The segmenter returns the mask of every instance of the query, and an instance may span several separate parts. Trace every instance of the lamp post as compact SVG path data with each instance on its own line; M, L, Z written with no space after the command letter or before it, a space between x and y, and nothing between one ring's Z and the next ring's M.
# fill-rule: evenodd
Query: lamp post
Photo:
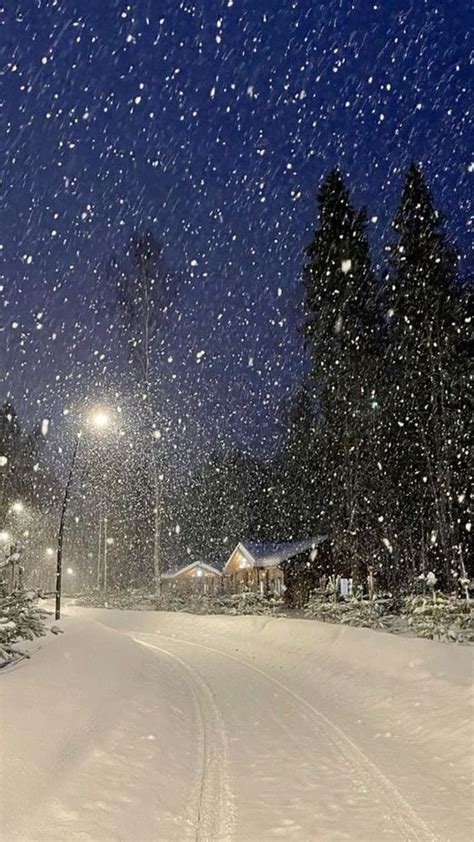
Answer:
M104 525L104 538L103 549L104 569L103 582L104 594L107 590L108 578L108 549L114 544L114 539L107 534L108 528L108 518L104 517L103 521Z
M62 583L62 564L63 556L64 524L71 484L73 477L81 435L79 431L76 438L67 481L62 504L57 546L56 583L55 616L56 621L60 619L61 609ZM88 419L91 425L99 429L104 429L108 427L110 422L110 417L108 413L102 409L98 409L92 413Z
M100 568L101 556L102 534L102 516L99 509L99 530L98 541L97 564L97 591L100 591Z
M104 578L103 576L104 594L107 590L107 551L108 547L107 526L107 517L104 517L104 549L103 553L104 563Z
M64 531L64 523L68 500L76 461L80 438L80 434L78 434L75 443L69 473L62 504L60 523L58 534L57 553L56 580L55 620L59 620L61 611L62 568L63 543Z
M104 544L104 593L108 592L107 591L108 575L108 548L114 544L114 539L111 537L107 537L107 518L104 518L104 535L105 539Z

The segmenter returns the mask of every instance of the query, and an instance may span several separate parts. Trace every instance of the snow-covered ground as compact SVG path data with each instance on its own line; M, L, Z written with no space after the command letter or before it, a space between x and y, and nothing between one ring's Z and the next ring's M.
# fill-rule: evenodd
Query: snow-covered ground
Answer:
M3 671L0 677L1 763L1 839L7 842L159 842L163 840L293 840L325 842L384 840L460 842L474 837L473 787L472 648L397 637L366 630L298 620L99 610L69 607L62 624L65 634L40 640L33 658Z

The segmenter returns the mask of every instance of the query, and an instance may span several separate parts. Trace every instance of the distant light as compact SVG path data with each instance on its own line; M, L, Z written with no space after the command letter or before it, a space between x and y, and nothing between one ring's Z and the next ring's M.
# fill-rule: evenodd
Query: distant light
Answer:
M2 455L0 457L0 467L2 467L6 466L8 462L8 458L6 456Z
M108 537L106 540L106 543L109 545L113 545L114 543L114 539L112 537Z
M21 501L17 501L12 504L11 509L11 510L17 514L22 513L24 510L24 506L22 502Z
M51 557L52 556L54 555L54 550L52 548L48 547L46 550L46 555Z
M92 424L98 428L103 429L109 426L110 420L109 414L104 411L98 410L91 415L91 420Z
M10 539L10 535L7 531L3 530L1 531L0 532L0 543L7 543Z
M67 569L67 573L70 575L74 575L74 572L72 568L68 567Z

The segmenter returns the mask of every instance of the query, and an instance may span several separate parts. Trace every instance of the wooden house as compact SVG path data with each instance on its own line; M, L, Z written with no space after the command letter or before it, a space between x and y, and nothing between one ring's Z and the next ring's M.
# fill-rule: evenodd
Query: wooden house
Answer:
M227 592L235 592L250 590L264 594L285 595L285 601L290 605L302 605L307 600L310 590L318 585L323 558L328 552L328 541L324 535L303 540L281 543L273 543L239 542L233 551L223 569L223 578L222 585Z
M334 562L331 543L327 537L321 536L315 540L311 548L302 551L286 559L282 564L285 587L285 603L290 607L299 608L305 605L312 592L319 589L324 591L330 576L335 575Z
M198 590L203 593L214 593L220 590L220 581L222 577L222 572L216 567L201 561L197 561L178 569L162 574L162 582L164 589L170 591L177 590L187 592L194 590Z

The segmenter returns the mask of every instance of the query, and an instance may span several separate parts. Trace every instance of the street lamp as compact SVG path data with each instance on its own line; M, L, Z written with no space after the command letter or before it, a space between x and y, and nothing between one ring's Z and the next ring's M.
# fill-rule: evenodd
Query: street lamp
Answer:
M65 489L61 511L60 524L58 534L57 550L56 583L55 619L60 620L61 604L62 576L62 563L64 532L64 525L71 484L73 477L81 435L81 431L79 431L76 436L68 477ZM97 409L89 416L88 420L90 424L98 429L103 429L109 426L109 416L107 412L101 409Z
M110 426L110 418L109 414L105 411L99 409L94 411L90 416L89 420L92 425L100 429L104 429Z
M108 552L108 548L114 544L114 540L112 537L108 537L107 534L108 521L107 517L104 517L104 593L106 593L107 589L108 566L107 565L108 558L107 554Z
M12 505L10 509L10 510L16 514L21 514L24 510L24 504L20 501L15 501Z
M110 427L111 423L111 418L109 413L100 407L91 412L88 418L89 424L99 430L104 430ZM101 514L102 506L102 499L99 508L99 530L97 556L97 590L100 591L101 552L102 546L102 529L103 519ZM106 557L107 551L104 544L104 582L106 586L107 572L106 567L107 561ZM106 540L106 518L104 518L104 540Z
M61 511L60 524L58 533L57 552L56 579L55 619L60 620L61 604L62 572L63 537L64 535L64 525L65 517L69 495L71 485L76 461L80 438L80 432L76 437L69 473L65 489Z

